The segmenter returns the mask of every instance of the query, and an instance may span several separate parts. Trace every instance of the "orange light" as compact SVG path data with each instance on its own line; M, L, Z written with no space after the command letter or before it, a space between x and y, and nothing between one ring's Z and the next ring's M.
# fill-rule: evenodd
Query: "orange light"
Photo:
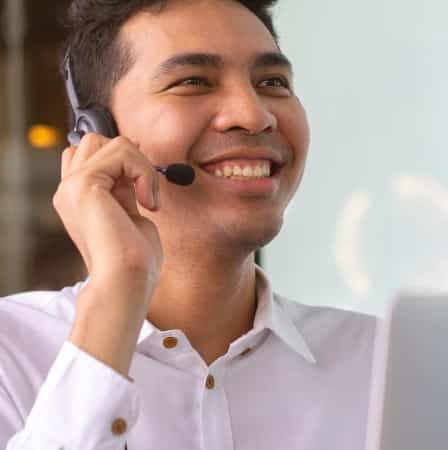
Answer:
M34 147L41 149L50 149L55 147L61 143L61 133L54 127L40 124L36 124L31 127L28 133L28 139L30 144Z

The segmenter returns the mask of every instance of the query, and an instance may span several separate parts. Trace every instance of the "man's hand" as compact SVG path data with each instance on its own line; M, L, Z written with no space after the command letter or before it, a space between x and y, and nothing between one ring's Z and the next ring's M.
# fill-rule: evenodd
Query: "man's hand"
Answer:
M148 219L140 215L137 208L137 201L146 209L154 211L158 210L158 175L149 161L132 142L122 136L111 140L91 132L83 137L79 146L66 149L62 155L61 181L52 202L70 236L81 253L89 273L89 281L77 301L77 315L70 339L77 345L122 373L126 375L131 361L139 331L148 309L150 300L158 281L163 257L160 239L155 225Z

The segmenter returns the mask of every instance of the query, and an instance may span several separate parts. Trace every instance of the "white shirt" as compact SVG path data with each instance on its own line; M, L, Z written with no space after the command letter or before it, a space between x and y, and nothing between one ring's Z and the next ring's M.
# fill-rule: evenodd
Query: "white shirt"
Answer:
M128 379L67 341L75 313L76 297L88 280L55 292L33 292L17 294L0 299L0 448L8 450L123 450L127 441L128 450L358 450L364 447L372 356L376 319L366 315L325 307L308 306L273 294L265 274L257 267L258 302L253 329L233 342L226 353L208 367L180 330L160 331L145 319L139 336Z

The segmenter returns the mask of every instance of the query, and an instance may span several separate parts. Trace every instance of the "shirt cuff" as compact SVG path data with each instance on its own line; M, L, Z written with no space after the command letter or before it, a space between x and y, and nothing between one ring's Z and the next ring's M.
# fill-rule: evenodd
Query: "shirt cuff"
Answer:
M129 432L137 422L140 406L137 388L132 379L129 379L82 350L67 339L63 345L44 382L26 422L25 433L29 438L30 434L44 435L55 442L60 442L61 448L94 449L124 448Z

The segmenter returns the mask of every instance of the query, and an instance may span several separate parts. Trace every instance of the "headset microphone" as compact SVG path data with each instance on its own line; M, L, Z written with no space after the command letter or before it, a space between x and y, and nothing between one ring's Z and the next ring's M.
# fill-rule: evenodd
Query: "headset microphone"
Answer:
M156 170L165 175L168 181L180 185L186 186L192 184L195 178L195 173L194 169L190 165L182 164L172 164L165 168L154 166Z
M83 135L89 132L95 132L111 139L118 136L118 130L112 114L108 109L98 105L89 106L81 109L72 74L70 55L70 49L68 49L65 56L65 72L64 76L66 89L70 105L73 112L75 125L73 130L69 132L67 138L70 144L74 146L78 145ZM195 172L192 166L184 164L172 164L165 168L154 166L157 171L165 175L168 181L182 186L186 186L192 184L195 178Z

